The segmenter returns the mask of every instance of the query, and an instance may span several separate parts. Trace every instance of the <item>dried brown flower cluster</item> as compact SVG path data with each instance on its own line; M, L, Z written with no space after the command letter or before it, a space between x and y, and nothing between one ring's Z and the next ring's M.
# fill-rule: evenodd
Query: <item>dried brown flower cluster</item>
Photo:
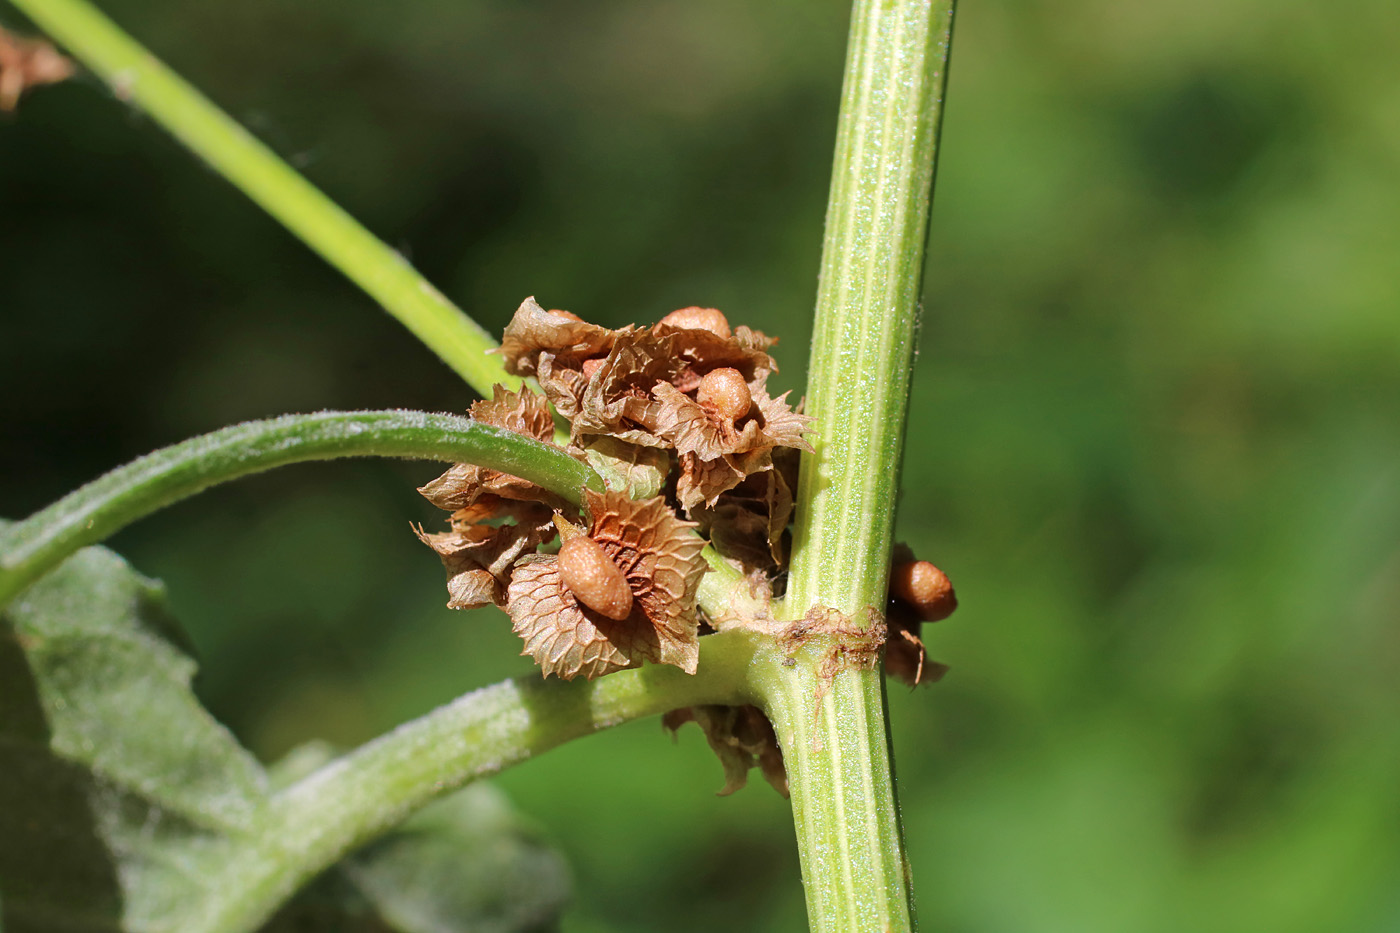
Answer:
M43 40L22 38L0 28L0 112L11 112L15 109L22 95L32 87L60 82L71 77L76 72L73 63L55 49L53 45Z
M744 326L733 328L718 309L691 307L672 312L652 327L609 329L588 323L566 311L548 311L527 298L504 333L502 350L508 372L536 378L553 406L571 422L570 446L596 464L608 460L635 473L642 464L653 470L653 487L675 472L674 495L682 509L716 537L731 538L730 554L756 569L769 569L781 561L781 534L791 516L792 471L781 467L784 453L811 449L801 437L810 419L793 411L783 396L774 399L766 391L767 378L777 367L767 351L774 341Z
M699 556L704 544L691 523L680 520L660 497L634 501L625 492L587 493L587 525L575 508L544 488L507 474L469 464L457 464L419 491L437 506L451 512L450 531L433 535L417 529L418 536L439 554L448 572L449 607L468 608L494 604L507 610L529 653L547 675L595 677L651 660L694 672L698 656L698 624L695 608L695 591L706 566ZM496 386L493 399L476 402L471 413L476 420L548 443L553 435L553 419L546 399L527 390L516 393ZM558 535L563 541L557 554L536 553Z
M504 333L502 351L508 372L536 378L545 395L496 387L493 398L473 405L474 419L551 444L555 428L549 404L570 422L567 452L590 463L608 481L609 493L588 493L583 513L534 483L482 467L459 463L419 491L450 514L450 532L417 534L439 554L448 571L449 607L468 608L493 604L506 609L529 654L547 675L595 677L652 660L694 672L698 658L697 587L705 569L698 527L726 554L754 573L772 572L782 560L781 539L791 515L797 450L810 449L801 436L809 420L766 392L766 380L776 367L767 351L773 340L742 326L734 329L716 309L689 308L674 312L650 328L604 329L563 311L547 311L527 298ZM540 552L559 537L557 553ZM697 520L681 520L675 506Z

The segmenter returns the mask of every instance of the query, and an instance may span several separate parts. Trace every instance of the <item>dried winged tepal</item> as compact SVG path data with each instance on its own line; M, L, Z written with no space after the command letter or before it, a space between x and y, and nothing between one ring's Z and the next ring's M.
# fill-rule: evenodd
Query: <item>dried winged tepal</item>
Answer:
M58 83L72 77L75 72L73 62L57 51L53 45L43 40L21 38L0 27L0 112L14 111L21 96L31 88L46 84Z
M573 419L579 414L580 400L588 384L612 349L617 336L631 332L631 327L616 331L586 322L571 312L543 309L532 296L522 303L504 332L501 349L506 370L512 374L536 377L549 400L565 418Z
M772 451L780 446L809 451L812 447L801 437L811 418L795 413L786 405L786 395L775 400L761 390L751 393L751 406L737 419L729 414L741 406L722 409L715 402L692 399L667 384L656 386L654 393L659 403L656 431L678 451L682 470L677 486L678 498L689 511L699 503L714 504L720 494L734 488L749 475L772 469Z
M749 705L742 706L702 705L674 710L664 715L661 723L674 734L685 722L695 722L701 727L711 748L720 760L724 769L726 784L717 794L726 796L746 786L749 769L759 767L768 783L784 797L789 797L788 781L781 750L771 723L759 708Z
M509 474L471 464L457 464L418 491L435 505L452 513L450 532L431 534L415 529L418 536L438 553L448 573L449 607L465 609L493 603L504 606L511 568L521 556L553 538L555 531L552 518L556 509L567 507L563 500L539 486ZM475 420L547 442L552 437L553 423L546 401L529 391L511 392L497 385L492 399L475 402L470 411Z
M546 675L595 677L648 661L671 664L693 674L698 661L698 626L695 606L697 586L706 566L700 555L704 543L693 531L695 526L676 517L663 499L632 500L620 492L597 493L587 493L591 524L585 532L560 521L563 544L559 554L528 557L516 565L509 588L507 609L516 631L525 641L524 653L534 657Z
M450 511L466 508L482 495L491 494L507 499L545 503L557 508L563 508L563 500L539 486L514 476L474 464L458 463L418 491L440 508ZM553 436L553 420L547 403L541 396L524 389L515 393L497 384L494 388L493 398L474 403L470 412L473 419L481 423L509 430L549 444Z
M771 572L786 562L783 536L793 512L792 488L796 482L796 450L784 448L774 451L773 468L749 475L734 488L720 495L713 506L699 505L690 513L700 524L701 531L724 557L738 561L746 572Z
M452 530L444 533L426 533L420 528L414 529L419 538L440 556L448 575L449 608L468 609L493 604L504 606L511 568L520 557L553 537L555 531L550 507L536 503L505 500L490 494L480 497L471 505L455 512L451 519ZM486 523L508 517L514 521L494 525Z
M740 326L727 338L707 328L676 328L663 323L643 330L618 332L612 350L589 380L580 401L580 414L574 421L575 434L611 434L634 443L662 447L673 446L656 432L659 405L652 390L665 384L682 393L694 394L707 374L718 369L734 369L754 391L761 391L770 372L777 369L766 348L773 343L761 334Z

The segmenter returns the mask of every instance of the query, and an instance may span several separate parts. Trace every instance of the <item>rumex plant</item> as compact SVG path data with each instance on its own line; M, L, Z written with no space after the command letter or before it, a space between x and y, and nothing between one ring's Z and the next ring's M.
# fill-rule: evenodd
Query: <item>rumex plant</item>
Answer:
M751 766L791 799L813 929L912 929L911 893L890 764L881 669L914 684L936 681L944 668L927 658L919 626L946 617L956 603L947 577L890 540L952 10L950 1L857 0L854 8L807 394L797 405L767 392L773 340L708 307L682 307L645 326L603 327L527 298L495 347L488 336L401 260L82 0L12 0L40 27L368 291L484 395L467 417L409 412L324 413L240 424L157 452L118 469L0 534L0 604L5 607L4 649L29 679L12 681L0 733L14 775L59 772L102 813L99 836L121 864L108 901L74 908L0 860L0 907L13 927L90 921L129 930L236 931L263 926L310 880L338 878L393 929L416 930L399 872L432 853L370 844L441 795L570 739L631 718L661 714L669 728L696 721L724 763L726 793L743 785ZM188 694L191 666L174 644L157 589L93 544L134 520L219 482L295 461L366 455L432 459L452 465L419 492L447 513L447 530L414 529L445 565L450 607L501 606L543 674L476 691L341 757L316 752L268 771L237 746ZM1 36L0 80L10 106L30 87L63 77L70 66L47 45ZM137 735L118 712L118 699L169 719L169 730ZM430 808L446 836L469 846L471 807L447 811ZM12 812L0 812L0 828L57 846ZM25 702L48 728L21 723Z

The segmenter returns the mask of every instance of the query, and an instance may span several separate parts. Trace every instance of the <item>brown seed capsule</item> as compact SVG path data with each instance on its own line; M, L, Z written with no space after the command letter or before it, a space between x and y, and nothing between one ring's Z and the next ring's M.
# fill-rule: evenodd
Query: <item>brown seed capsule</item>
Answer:
M938 567L926 561L911 561L895 564L891 571L890 591L893 596L910 606L922 621L933 622L947 618L957 607L957 600L950 580Z
M659 323L678 328L707 330L725 339L729 339L733 335L729 323L725 315L718 309L694 306L674 311L662 318Z
M731 422L735 421L748 413L752 406L752 396L748 386L743 377L735 368L719 368L708 373L701 379L696 398L700 404L712 407L722 417Z
M628 617L632 609L633 597L628 581L622 571L597 542L584 535L579 535L564 542L558 554L558 569L563 582L583 605L608 618L620 621Z

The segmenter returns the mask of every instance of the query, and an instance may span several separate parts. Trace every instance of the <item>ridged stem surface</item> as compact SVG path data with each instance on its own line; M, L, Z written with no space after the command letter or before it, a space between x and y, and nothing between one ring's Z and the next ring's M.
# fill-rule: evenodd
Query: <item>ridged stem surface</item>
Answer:
M790 769L794 813L812 930L902 931L914 928L910 878L895 794L882 675L866 649L884 608L930 204L952 23L952 0L857 0L854 7L825 235L807 397L816 455L804 457L799 481L791 574L782 615L800 620L816 609L827 633L812 637L779 687L764 694Z

